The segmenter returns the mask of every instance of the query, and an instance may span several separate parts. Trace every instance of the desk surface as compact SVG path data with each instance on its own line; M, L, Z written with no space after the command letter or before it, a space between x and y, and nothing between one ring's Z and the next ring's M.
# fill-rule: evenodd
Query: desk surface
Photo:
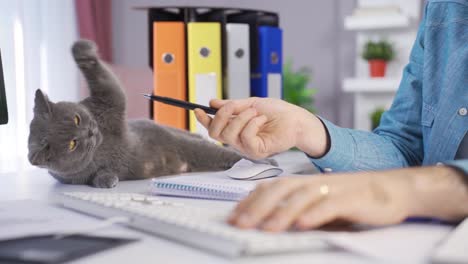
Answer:
M334 248L325 251L296 254L275 255L271 256L244 258L232 260L213 255L202 251L160 238L147 235L143 233L118 227L112 227L102 232L108 234L118 234L140 238L138 242L78 260L72 263L130 263L135 260L139 263L193 263L195 259L197 263L307 263L375 263L375 259L373 260L366 258ZM120 182L115 189L98 189L87 186L73 185L64 185L57 182L44 170L28 167L21 171L10 173L0 173L0 200L9 200L28 199L51 202L58 201L60 193L68 191L77 191L132 192L145 193L148 188L148 180ZM234 207L234 202L179 198L162 197L162 199L182 201L188 204L193 204L217 210L226 210ZM301 153L289 153L278 156L279 163L288 167L301 166L305 169L312 169L305 156Z

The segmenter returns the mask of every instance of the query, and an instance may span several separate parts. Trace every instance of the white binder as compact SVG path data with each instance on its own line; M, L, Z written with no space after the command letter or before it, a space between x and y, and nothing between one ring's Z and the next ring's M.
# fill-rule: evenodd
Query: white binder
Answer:
M249 30L249 24L226 23L226 46L227 54L226 63L225 96L229 99L238 99L250 97L250 63Z
M203 105L209 106L209 101L214 98L218 98L217 91L216 86L217 88L217 80L216 73L208 73L204 74L195 74L195 98L197 99L197 103ZM209 136L207 129L200 123L196 121L196 132L203 136L206 139L213 142L217 142Z
M279 73L269 73L267 76L268 93L268 97L273 98L282 99L282 75Z

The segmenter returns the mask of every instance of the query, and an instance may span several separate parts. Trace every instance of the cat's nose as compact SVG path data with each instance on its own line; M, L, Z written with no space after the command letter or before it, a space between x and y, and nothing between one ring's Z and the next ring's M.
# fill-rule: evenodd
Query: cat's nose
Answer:
M90 128L88 131L88 136L91 137L95 134L94 133Z

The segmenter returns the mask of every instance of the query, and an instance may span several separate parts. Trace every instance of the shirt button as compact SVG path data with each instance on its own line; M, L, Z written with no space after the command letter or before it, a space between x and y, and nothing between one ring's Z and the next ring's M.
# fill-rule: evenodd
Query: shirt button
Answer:
M322 170L326 173L329 173L333 171L331 168L325 168Z
M458 110L458 114L461 116L466 116L468 112L467 108L463 107Z

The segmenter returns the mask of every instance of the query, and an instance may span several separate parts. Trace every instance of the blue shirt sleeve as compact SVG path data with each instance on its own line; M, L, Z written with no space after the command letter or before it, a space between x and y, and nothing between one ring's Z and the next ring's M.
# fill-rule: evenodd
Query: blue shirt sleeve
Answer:
M330 142L330 149L326 155L317 159L311 158L312 162L321 170L346 171L375 170L420 165L423 159L423 140L421 126L421 113L423 105L422 98L422 77L424 54L424 30L425 18L420 25L416 39L411 52L409 64L405 67L400 85L391 108L383 114L379 127L372 132L341 128L322 118L322 120L329 134Z
M445 162L443 163L446 165L454 167L465 173L465 177L466 175L468 178L468 159L463 159L465 160L456 160Z

